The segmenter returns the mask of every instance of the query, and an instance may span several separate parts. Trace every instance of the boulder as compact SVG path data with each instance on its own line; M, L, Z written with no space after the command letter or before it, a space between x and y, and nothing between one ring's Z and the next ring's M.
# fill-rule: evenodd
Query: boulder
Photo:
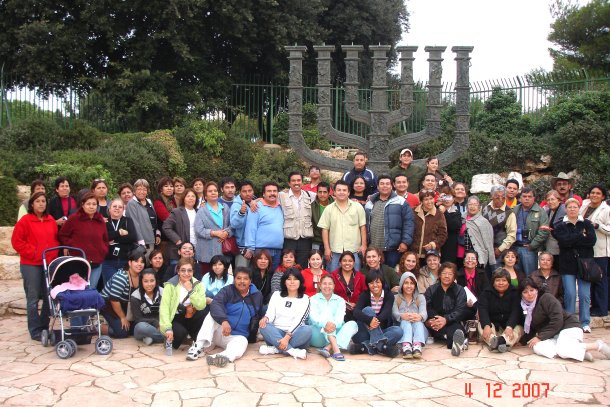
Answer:
M12 248L11 239L13 231L13 226L6 226L4 227L0 227L0 255L7 255L12 256L17 255L16 251Z
M472 177L470 192L473 193L490 193L491 187L495 185L504 185L506 179L497 174L478 174Z
M523 188L524 185L523 178L522 174L518 172L514 171L512 172L511 172L507 175L506 180L513 179L517 180L519 184L519 189Z
M30 197L30 186L26 185L18 185L17 188L17 196L20 202L27 201Z
M0 255L0 280L12 280L21 279L21 275L19 267L19 260L20 260L18 256L14 256Z

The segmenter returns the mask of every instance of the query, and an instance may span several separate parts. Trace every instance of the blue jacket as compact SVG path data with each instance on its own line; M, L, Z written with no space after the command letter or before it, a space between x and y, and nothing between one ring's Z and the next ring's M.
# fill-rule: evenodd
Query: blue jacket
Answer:
M412 244L415 224L413 212L405 198L399 196L394 192L392 192L384 208L384 238L385 244L384 251L393 250L397 249L401 242L409 246ZM371 213L374 203L379 200L379 193L375 193L370 198L365 207L367 234L370 243L370 231Z
M358 174L366 179L367 183L367 187L365 190L365 197L374 193L377 192L377 178L372 170L371 170L366 167L361 171L358 171L354 168L353 168L345 173L342 178L345 182L346 181L350 186Z
M248 207L244 215L240 214L242 202L241 196L237 195L234 199L233 204L230 209L230 227L232 228L234 236L236 237L237 245L242 248L245 247L245 234L246 220L250 212L250 208Z
M263 299L262 295L253 284L250 284L249 294L243 298L233 283L224 287L220 290L210 305L210 314L216 323L221 324L226 320L231 327L231 335L239 335L249 337L249 327L251 318L258 315L259 317L263 315Z
M245 247L251 250L263 248L274 249L282 249L284 242L284 235L283 226L284 218L282 210L279 205L273 208L265 205L261 202L257 202L257 212L252 212L248 214L246 222L245 235Z

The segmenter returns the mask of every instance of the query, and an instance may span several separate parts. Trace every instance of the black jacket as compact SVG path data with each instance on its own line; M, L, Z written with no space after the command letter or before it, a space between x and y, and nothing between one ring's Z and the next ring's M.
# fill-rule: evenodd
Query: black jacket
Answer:
M384 294L384 298L381 310L376 316L380 323L380 328L383 329L393 326L392 310L394 302L394 295L389 289L384 288L383 292ZM369 326L373 317L367 315L362 312L363 309L371 306L371 294L369 290L361 292L357 303L353 311L354 320L362 322Z
M455 283L448 287L447 291L443 290L440 280L428 288L425 293L426 304L427 306L428 319L432 319L436 316L443 316L447 321L447 323L465 321L468 315L466 299L466 293L463 287Z
M109 242L114 242L109 244L109 249L105 259L111 260L119 258L124 260L128 258L129 253L137 243L137 233L132 219L123 216L117 221L109 218L106 224ZM124 236L120 236L119 229L127 230L128 234Z
M579 220L574 224L564 221L557 224L551 233L558 242L560 250L558 266L558 272L562 275L576 275L578 267L576 253L581 257L586 258L592 258L594 255L594 248L597 238L594 227L590 221L586 219L584 220Z
M517 289L513 286L509 284L508 290L501 297L495 288L489 287L482 292L478 298L478 306L480 323L482 328L493 323L496 329L505 328L509 326L513 328L521 322L522 316L522 310L520 304L520 295Z

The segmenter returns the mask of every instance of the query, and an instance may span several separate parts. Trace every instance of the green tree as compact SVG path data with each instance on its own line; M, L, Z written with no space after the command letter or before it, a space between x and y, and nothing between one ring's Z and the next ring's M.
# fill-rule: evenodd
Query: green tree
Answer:
M571 3L558 0L552 5L551 11L557 18L551 26L551 32L547 39L556 44L558 48L551 48L550 53L554 60L554 71L562 71L583 68L590 72L604 74L610 72L610 3L606 0L593 0L589 3L579 8Z

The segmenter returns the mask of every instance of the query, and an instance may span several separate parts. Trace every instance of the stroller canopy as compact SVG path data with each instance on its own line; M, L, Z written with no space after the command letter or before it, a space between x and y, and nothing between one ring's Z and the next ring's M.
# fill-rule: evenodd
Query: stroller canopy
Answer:
M89 263L84 257L62 256L53 260L48 267L49 283L51 287L65 283L69 281L71 275L76 273L80 275L83 279L89 283L91 268Z

